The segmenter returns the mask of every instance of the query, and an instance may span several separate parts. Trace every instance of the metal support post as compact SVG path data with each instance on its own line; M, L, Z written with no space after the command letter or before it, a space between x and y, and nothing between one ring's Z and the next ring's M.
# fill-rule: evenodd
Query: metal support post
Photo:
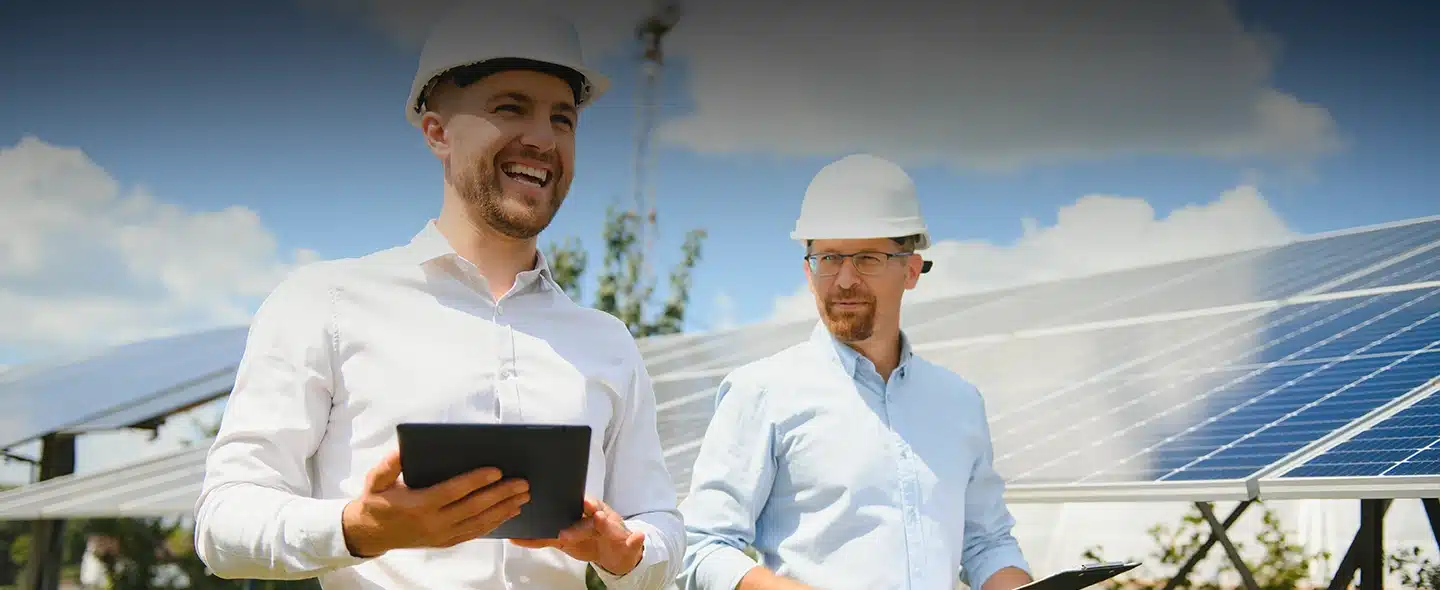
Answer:
M1367 590L1372 587L1378 590L1384 575L1383 530L1379 527L1392 501L1388 499L1381 500L1361 500L1361 520L1359 529L1346 553L1342 559L1327 590L1343 590L1349 587L1357 571L1362 572L1362 590ZM1377 562L1376 574L1369 574L1365 568ZM1372 582L1375 586L1366 586Z
M57 590L64 547L64 520L42 520L34 522L31 550L27 570L25 587L34 590ZM43 437L38 480L43 481L74 473L76 453L74 434L50 434Z
M1225 533L1221 523L1216 517L1210 503L1196 503L1206 521L1210 524L1222 546L1240 575L1245 586L1249 590L1260 590L1256 582L1251 571L1234 545Z
M1440 549L1440 499L1432 498L1423 498L1422 502L1428 518L1433 537L1435 538L1437 545L1437 549Z
M1199 564L1218 541L1218 535L1224 535L1228 528L1234 524L1244 512L1254 501L1249 499L1239 503L1236 507L1227 517L1218 531L1213 528L1210 536L1188 559L1178 570L1164 588L1164 590L1174 590L1187 581L1189 573Z

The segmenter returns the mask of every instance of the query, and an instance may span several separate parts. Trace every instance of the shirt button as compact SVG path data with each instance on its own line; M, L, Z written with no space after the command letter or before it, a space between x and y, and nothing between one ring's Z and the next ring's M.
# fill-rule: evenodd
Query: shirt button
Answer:
M500 371L500 377L507 380L514 377L514 373L513 369L507 367Z

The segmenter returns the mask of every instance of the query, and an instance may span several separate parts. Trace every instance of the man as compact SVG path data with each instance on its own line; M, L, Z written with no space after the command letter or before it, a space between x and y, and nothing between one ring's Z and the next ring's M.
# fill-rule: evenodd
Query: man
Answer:
M993 469L991 443L981 394L958 376L915 355L899 326L901 298L931 266L916 253L930 244L910 177L896 165L870 155L853 155L822 168L808 187L793 237L806 246L805 272L821 318L808 341L733 371L719 386L714 414L695 463L690 493L681 506L689 538L680 583L687 590L755 590L817 587L829 590L950 590L960 580L982 590L1012 589L1031 581L1028 566L1010 532L1014 522L1002 498L1003 482ZM742 552L748 545L760 553L762 566Z
M561 206L573 177L577 114L608 87L605 79L582 64L576 31L565 21L510 4L490 11L468 4L441 21L423 49L406 112L443 168L444 190L440 213L409 244L358 258L313 264L296 271L269 296L256 315L217 439L210 452L196 514L196 547L214 573L225 578L286 579L319 577L324 587L344 589L438 589L583 588L588 566L612 589L663 589L678 573L684 533L659 443L651 383L627 327L609 315L572 303L554 281L535 240ZM394 428L400 422L579 423L593 427L585 518L555 540L509 542L477 538L515 515L528 499L525 483L485 468L424 490L408 489L401 480Z

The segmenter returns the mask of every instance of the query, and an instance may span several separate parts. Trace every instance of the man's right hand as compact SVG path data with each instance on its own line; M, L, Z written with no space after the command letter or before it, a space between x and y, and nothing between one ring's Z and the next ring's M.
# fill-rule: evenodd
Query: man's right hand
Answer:
M398 451L392 451L367 474L365 492L345 506L342 523L347 547L354 556L373 557L394 549L428 547L450 547L486 534L518 514L522 505L529 501L528 483L518 478L500 482L501 474L494 468L479 469L424 489L410 489L399 481L401 470Z

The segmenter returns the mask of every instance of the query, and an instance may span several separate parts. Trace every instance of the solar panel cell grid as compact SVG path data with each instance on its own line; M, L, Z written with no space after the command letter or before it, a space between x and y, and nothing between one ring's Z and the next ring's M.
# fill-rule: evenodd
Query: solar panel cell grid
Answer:
M1372 273L1346 282L1329 290L1333 292L1394 286L1440 280L1440 250L1432 249L1386 267L1379 269Z
M1371 476L1440 475L1440 396L1430 395L1284 474L1285 478L1302 477Z
M1078 323L1078 316L1085 311L1133 297L1157 286L1205 273L1208 268L1225 260L1252 255L1247 253L1230 255L1217 259L1190 260L1157 266L1132 269L1056 282L1032 285L1010 296L987 305L956 309L955 313L909 328L911 336L921 341L1000 334L1026 329Z
M1191 279L1145 291L1143 296L1129 299L1120 298L1108 305L1087 311L1069 319L1088 322L1139 316L1189 309L1222 306L1289 297L1324 285L1440 238L1440 221L1413 224L1300 242L1270 249L1248 257L1236 257L1214 271L1195 275ZM1403 284L1398 277L1369 286Z
M1284 349L1259 355L1244 349L1236 360L1274 359L1256 367L1239 363L1206 372L1125 374L1068 388L994 426L998 463L1020 483L1057 480L1062 469L1081 482L1151 479L1167 480L1225 479L1242 477L1317 440L1440 374L1440 353L1430 352L1440 341L1435 337L1404 340L1414 332L1434 330L1440 310L1429 312L1418 303L1405 308L1377 303L1408 301L1402 297L1382 296L1366 301L1336 301L1313 305L1297 314L1282 307L1271 314L1282 320L1269 325L1293 332L1259 342L1259 350L1285 342ZM1407 294L1410 302L1425 302L1435 290ZM1203 341L1186 349L1204 350L1221 344ZM1095 470L1080 474L1076 461L1083 461ZM1223 331L1216 338L1234 340L1237 335ZM1403 347L1383 347L1396 340L1410 343ZM1372 355L1375 350L1393 350L1394 354ZM1363 330L1385 322L1385 330ZM1325 351L1325 361L1314 352ZM1306 357L1314 362L1293 362Z

